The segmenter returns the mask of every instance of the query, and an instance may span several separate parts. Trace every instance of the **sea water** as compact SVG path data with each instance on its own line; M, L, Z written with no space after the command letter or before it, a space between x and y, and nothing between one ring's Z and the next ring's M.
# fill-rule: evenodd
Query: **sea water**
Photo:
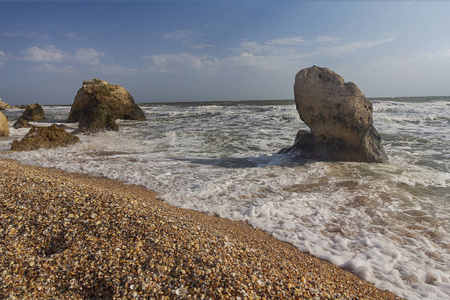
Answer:
M107 177L143 186L158 192L163 200L171 204L231 219L248 221L252 226L263 229L279 239L293 244L301 250L348 269L382 289L388 290L408 299L450 299L450 97L392 98L374 99L374 124L382 137L384 146L390 160L387 164L375 164L302 160L291 154L275 154L281 149L292 144L298 129L308 129L300 120L293 100L140 104L147 117L146 121L118 121L120 132L105 132L94 135L79 135L81 143L65 148L12 153L1 155L30 164ZM65 122L71 106L43 106L48 121L41 125ZM29 129L11 129L11 137L0 141L0 151L8 150L13 139L22 137ZM14 109L6 111L12 125L23 111ZM77 124L71 123L68 130L75 129Z

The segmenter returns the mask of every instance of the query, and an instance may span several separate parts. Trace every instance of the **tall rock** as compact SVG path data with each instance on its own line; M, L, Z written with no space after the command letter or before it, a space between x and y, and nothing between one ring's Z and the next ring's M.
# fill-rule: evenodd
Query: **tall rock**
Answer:
M373 125L372 110L372 104L353 82L346 83L342 77L329 69L314 66L303 69L296 74L294 86L294 96L297 109L302 121L311 129L311 133L300 132L297 136L294 148L298 149L312 157L323 160L370 162L386 162L388 158L381 144L381 138Z
M8 120L6 116L0 111L0 137L3 136L9 136L9 131Z
M136 105L134 100L130 94L121 85L112 85L105 81L98 79L92 79L83 82L83 86L78 90L71 108L67 122L80 122L82 115L93 115L88 111L94 108L98 111L98 107L106 107L109 109L110 117L104 118L114 120L118 119L133 120L145 120L146 118L142 110Z

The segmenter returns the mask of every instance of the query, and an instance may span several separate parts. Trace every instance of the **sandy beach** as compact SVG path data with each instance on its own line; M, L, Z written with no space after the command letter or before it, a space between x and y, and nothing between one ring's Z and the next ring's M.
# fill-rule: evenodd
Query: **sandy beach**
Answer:
M296 248L246 224L171 206L157 199L157 194L142 187L130 185L109 179L65 172L60 170L27 166L11 160L0 159L0 298L31 298L76 299L96 298L198 299L400 299L391 293L380 290L349 272L324 261L300 252Z

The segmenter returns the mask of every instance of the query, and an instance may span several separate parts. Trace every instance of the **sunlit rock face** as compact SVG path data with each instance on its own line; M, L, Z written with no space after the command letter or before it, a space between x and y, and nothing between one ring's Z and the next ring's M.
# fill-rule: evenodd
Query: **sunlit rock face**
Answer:
M294 96L297 109L301 119L311 130L311 132L298 132L294 146L290 150L299 150L311 157L322 160L372 162L386 162L388 159L381 143L381 138L373 125L372 110L372 104L353 82L345 82L341 76L329 69L314 66L300 70L296 75L294 86Z
M6 116L0 111L0 136L9 136L10 130L9 132L8 120Z
M76 136L70 133L66 132L64 128L60 125L52 124L51 126L45 127L39 127L33 126L27 134L20 140L14 140L11 146L11 151L27 151L36 150L42 148L53 148L62 147L70 145L77 143L80 139Z
M143 112L135 102L133 98L126 89L119 85L111 85L106 81L98 79L93 79L83 82L82 88L79 89L74 99L67 122L80 122L82 115L93 115L85 110L96 109L99 107L108 108L103 110L110 113L109 119L116 120L116 119L137 120L145 120L146 118Z

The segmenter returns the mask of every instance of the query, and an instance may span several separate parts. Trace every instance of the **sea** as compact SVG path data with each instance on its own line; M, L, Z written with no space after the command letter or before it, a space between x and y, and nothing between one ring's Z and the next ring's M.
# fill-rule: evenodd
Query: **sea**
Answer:
M276 154L280 149L292 145L297 131L308 127L300 120L293 100L201 102L157 103L139 103L147 118L146 122L119 120L119 132L104 132L93 135L79 135L81 143L65 148L9 153L3 152L0 156L17 160L27 164L48 167L106 177L146 187L159 193L161 199L173 205L248 223L269 233L278 239L295 245L298 249L347 269L380 288L407 299L450 299L450 97L414 97L410 98L372 98L374 124L382 138L390 162L379 164L344 162L327 162L303 159L294 154ZM71 106L56 106L43 106L47 120L40 126L66 122ZM11 129L10 137L0 140L0 151L9 151L12 140L22 138L30 129ZM3 112L9 117L10 127L24 110L12 109ZM68 123L68 131L78 128L76 123Z

